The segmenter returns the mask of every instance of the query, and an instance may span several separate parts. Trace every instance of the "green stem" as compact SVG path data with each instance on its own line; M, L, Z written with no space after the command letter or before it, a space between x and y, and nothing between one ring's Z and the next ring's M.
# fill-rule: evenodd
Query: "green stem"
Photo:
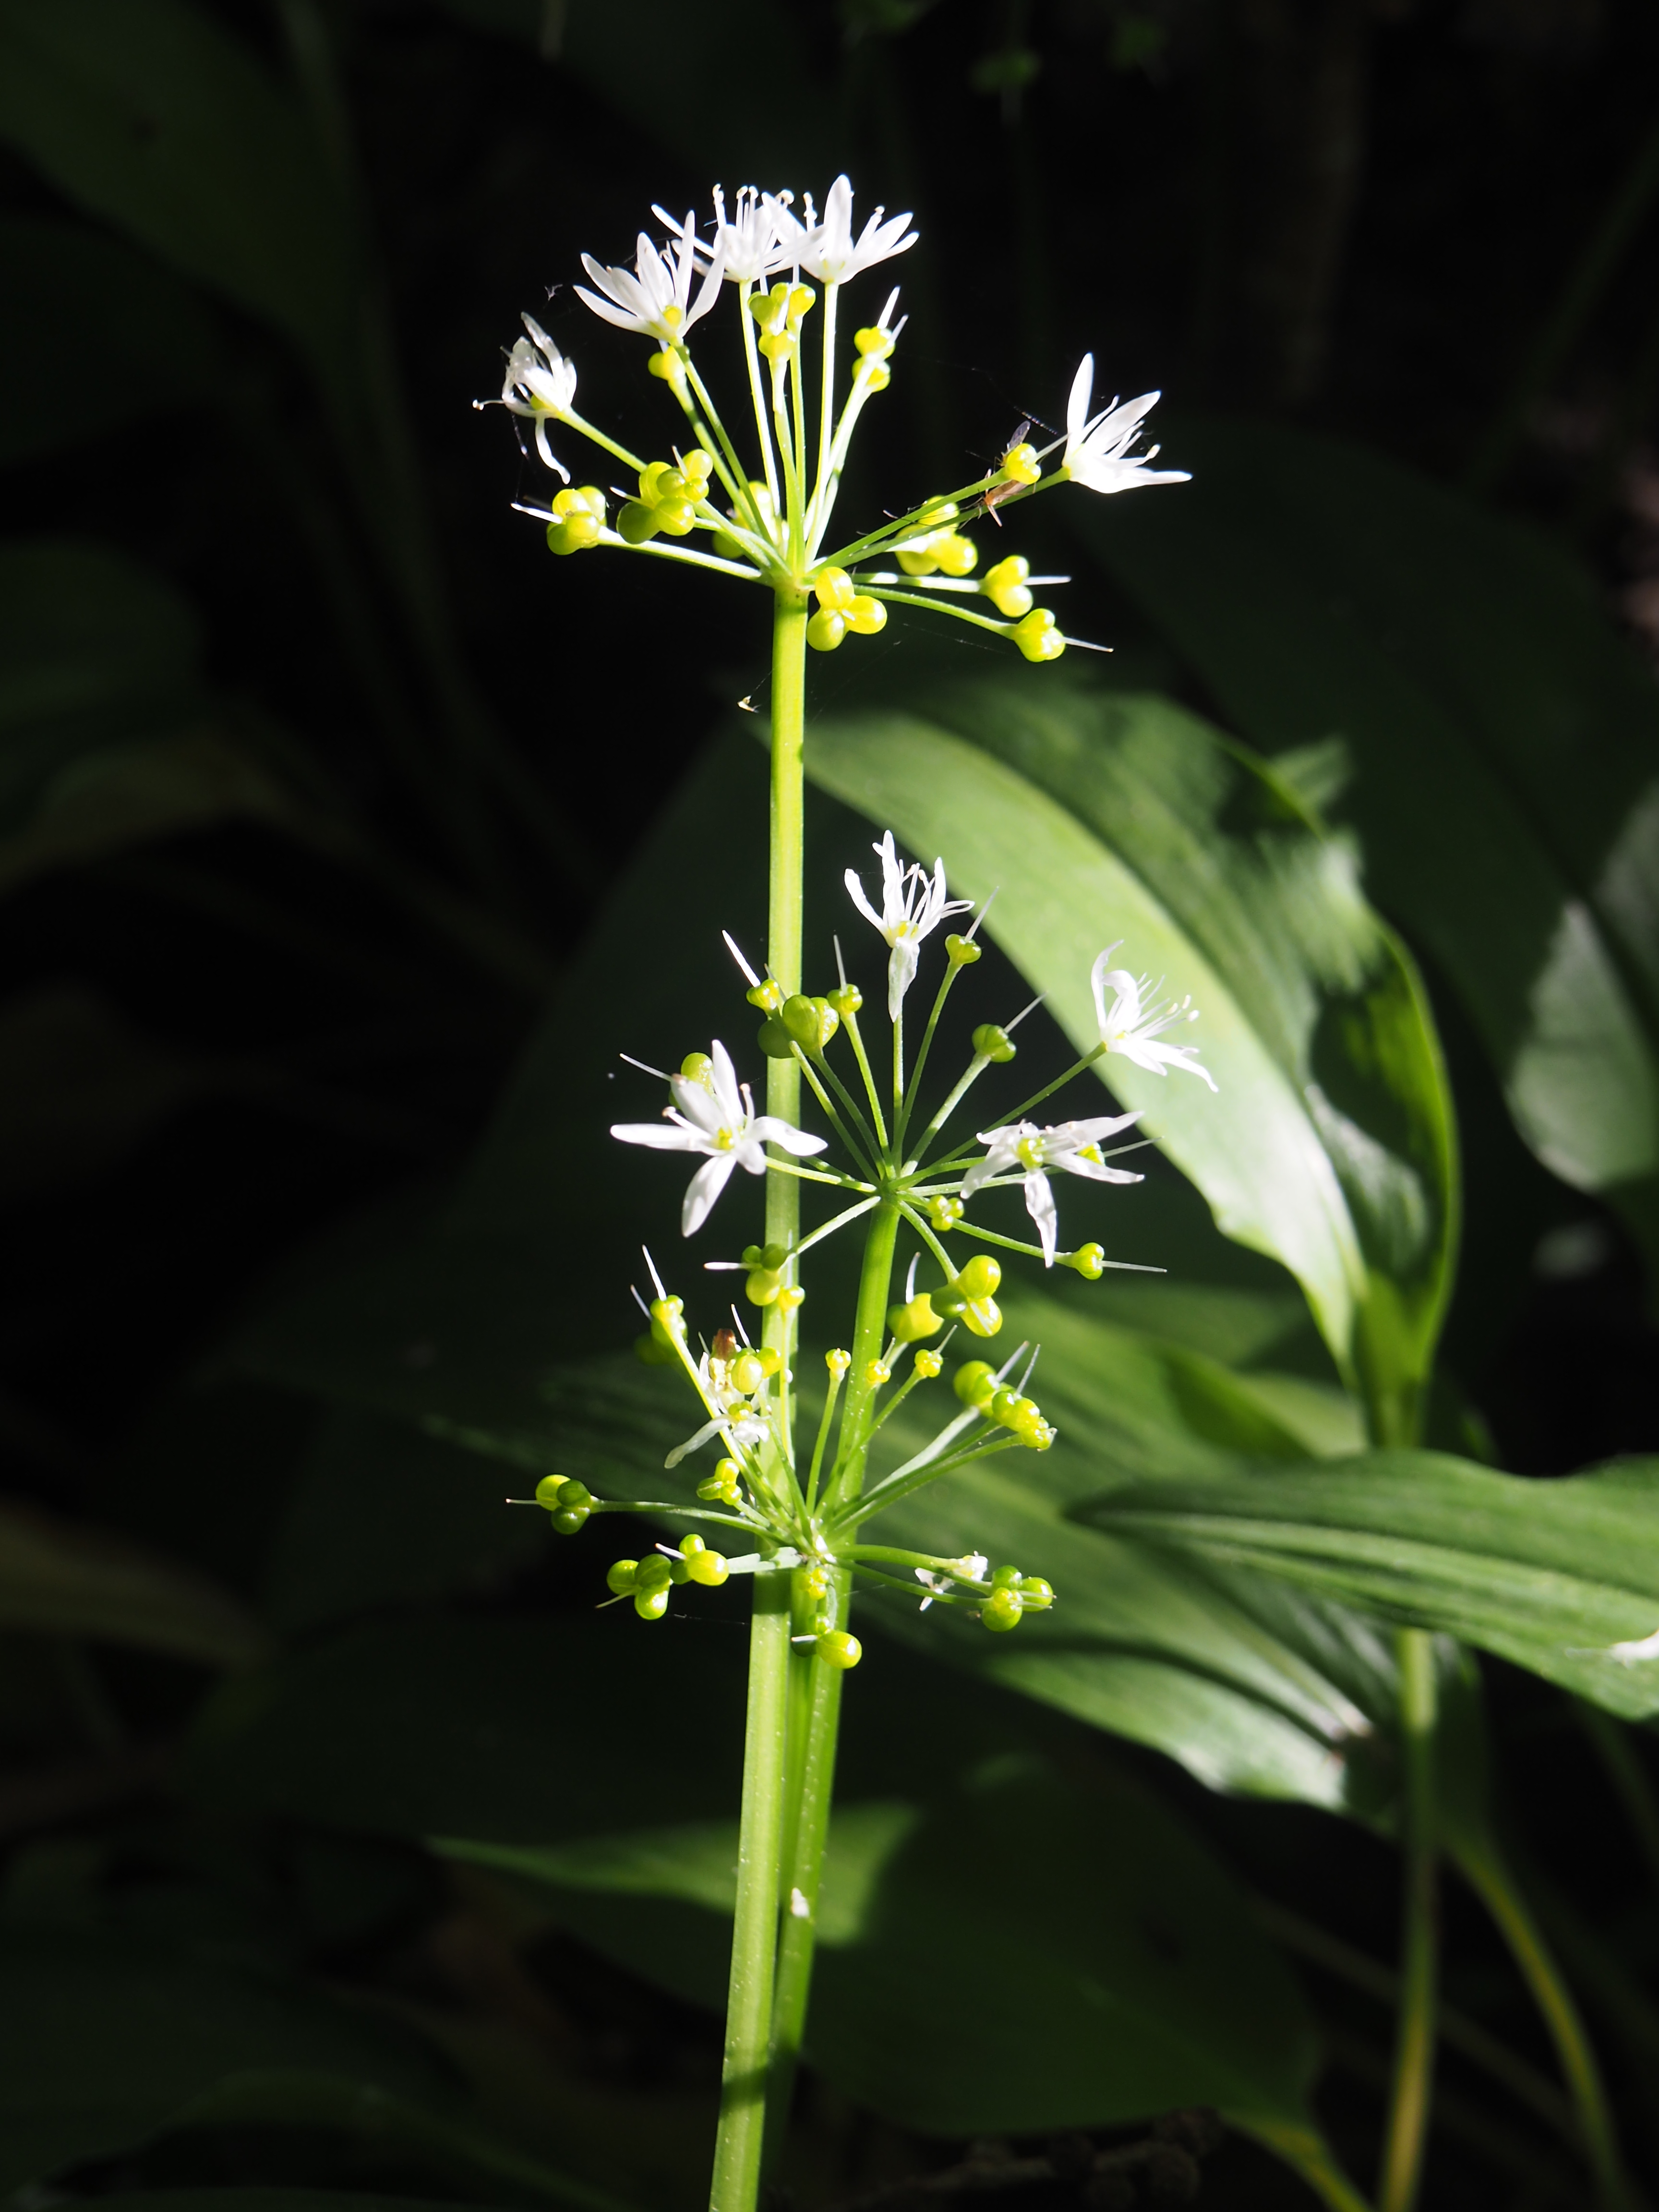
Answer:
M807 2008L816 1941L818 1901L830 1815L843 1673L814 1661L805 1742L799 1764L800 1791L793 1824L793 1849L784 1873L769 2100L776 2141L787 2119ZM874 1388L866 1379L867 1367L882 1352L899 1215L890 1201L878 1207L871 1223L861 1270L843 1428L854 1435L865 1425ZM826 1504L855 1496L863 1484L864 1453L860 1448L828 1487ZM838 1625L845 1626L851 1601L851 1575L844 1571L836 1577Z
M1397 1637L1404 1777L1402 1820L1403 1881L1401 1997L1391 2101L1378 2195L1381 2212L1410 2212L1418 2196L1427 2133L1433 2070L1437 1958L1436 1826L1434 1780L1436 1674L1432 1635L1422 1629L1405 1629Z
M1455 1850L1458 1867L1486 1906L1510 1951L1550 2033L1576 2112L1585 2154L1596 2179L1598 2198L1607 2212L1627 2212L1632 2201L1612 2113L1592 2046L1575 2002L1514 1879L1489 1842L1481 1839L1462 1843Z
M1333 2212L1372 2212L1367 2200L1337 2167L1326 2145L1313 2130L1288 2122L1268 2120L1255 2115L1224 2113L1223 2117L1240 2132L1254 2138L1273 2151L1296 2172Z
M737 1892L720 2117L711 2186L711 2212L753 2212L760 2182L773 2027L780 1887L783 1862L791 1652L790 1579L781 1572L756 1576L751 1634ZM799 990L803 902L803 730L806 611L803 594L779 592L775 602L772 699L769 968L787 994ZM793 1249L799 1231L799 1194L795 1177L769 1174L766 1180L765 1239ZM799 1120L799 1069L793 1059L768 1060L768 1110L793 1123ZM793 1316L774 1305L766 1310L764 1341L781 1353L787 1375L793 1353ZM791 1457L788 1396L780 1391L780 1449L787 1472Z
M790 1657L790 1577L781 1571L755 1577L737 1888L719 2124L710 2196L711 2212L754 2212L760 2179L767 2099L767 2070L773 2022L778 1887L782 1855L787 1706Z

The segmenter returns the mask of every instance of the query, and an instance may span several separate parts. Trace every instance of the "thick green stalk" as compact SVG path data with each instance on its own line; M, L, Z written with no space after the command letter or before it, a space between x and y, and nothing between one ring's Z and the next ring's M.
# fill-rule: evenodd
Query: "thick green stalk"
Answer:
M1408 1628L1397 1633L1403 1776L1401 1832L1403 1874L1401 1996L1391 2102L1378 2195L1381 2212L1411 2212L1419 2187L1431 2104L1436 2031L1437 1948L1437 1867L1434 1765L1437 1690L1433 1638L1427 1631Z
M710 2195L711 2212L753 2212L760 2182L773 2013L779 1872L781 1861L787 1687L790 1655L790 1577L776 1571L755 1577L737 1888L719 2124Z
M738 1878L719 2127L711 2186L711 2212L753 2212L760 2181L772 2036L780 1891L785 1838L791 1650L790 1577L777 1571L755 1577ZM775 608L768 964L786 994L799 990L803 899L803 728L806 608L804 595L779 593ZM799 1225L799 1182L791 1176L767 1177L765 1239L794 1249ZM799 1073L793 1060L768 1061L767 1110L793 1122L799 1121ZM767 1310L763 1338L790 1363L794 1317L775 1305ZM789 1455L788 1395L781 1391L783 1455Z
M1595 2174L1602 2212L1626 2212L1632 2201L1612 2114L1592 2045L1571 1992L1509 1870L1489 1844L1466 1844L1457 1850L1457 1864L1492 1915L1528 1985L1549 2031L1572 2101L1584 2152Z
M770 2092L774 2149L780 2142L787 2119L806 2014L816 1942L819 1893L831 1802L843 1674L813 1659L805 1744L799 1760L799 1793L792 1819L792 1845L783 1875L783 1911L779 1947ZM876 1209L868 1233L862 1265L842 1434L856 1434L866 1420L873 1386L866 1380L866 1369L883 1350L899 1213L890 1201ZM865 1453L860 1449L843 1470L830 1504L856 1496L862 1486ZM844 1572L837 1577L837 1621L845 1626L850 1606L851 1576Z

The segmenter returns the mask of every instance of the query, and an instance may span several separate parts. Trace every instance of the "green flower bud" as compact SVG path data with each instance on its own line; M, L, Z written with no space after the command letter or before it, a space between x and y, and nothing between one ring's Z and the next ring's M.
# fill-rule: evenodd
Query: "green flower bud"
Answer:
M1023 1615L1024 1607L1020 1594L1012 1588L1005 1586L996 1589L981 1609L980 1619L988 1629L996 1632L1006 1632L1017 1627Z
M551 1516L552 1527L556 1532L567 1536L574 1535L580 1530L589 1516L588 1509L562 1509L554 1510Z
M690 1580L702 1587L719 1588L729 1578L730 1563L723 1554L704 1547L693 1554L689 1553L685 1562Z
M629 545L640 545L654 535L659 525L657 510L637 501L627 502L620 510L616 526L618 533Z
M1018 1569L1006 1564L994 1568L989 1576L989 1579L994 1588L1018 1588L1023 1583L1023 1576Z
M535 1497L537 1502L550 1509L558 1503L560 1491L564 1487L564 1478L556 1474L548 1474L540 1479L536 1486Z
M576 1480L567 1479L563 1482L558 1501L561 1506L568 1510L585 1510L592 1505L592 1494L586 1486Z
M670 1580L672 1584L681 1586L691 1579L689 1564L683 1559L668 1560Z
M634 1599L635 1610L640 1618L646 1620L659 1620L666 1613L671 1595L669 1588L665 1584L660 1587L637 1591Z
M989 1255L981 1254L971 1257L958 1272L954 1286L963 1296L971 1301L992 1297L1000 1286L1001 1277L1000 1264Z
M785 995L780 985L772 977L769 976L746 990L744 995L747 1000L759 1010L768 1013L775 1013L784 1002Z
M963 1220L964 1211L963 1202L960 1198L951 1195L939 1195L931 1200L928 1211L931 1225L939 1233L947 1233L958 1226Z
M1061 1263L1072 1268L1085 1279L1091 1281L1098 1280L1104 1271L1104 1249L1098 1243L1089 1243L1073 1254L1062 1259Z
M1027 1577L1020 1583L1019 1591L1022 1605L1027 1611L1045 1609L1054 1604L1054 1594L1052 1586L1041 1577Z
M685 1055L682 1062L680 1074L687 1079L694 1082L707 1083L714 1064L710 1056L700 1051L693 1051Z
M994 1370L988 1361L976 1360L967 1363L958 1369L953 1379L953 1390L964 1406L983 1408L995 1387L994 1380Z
M659 1553L653 1553L636 1565L635 1586L641 1592L669 1587L672 1580L670 1560Z
M781 1272L765 1269L755 1269L749 1273L745 1281L744 1294L749 1302L763 1309L775 1303L783 1286Z
M788 1060L793 1056L794 1039L780 1018L774 1014L763 1024L757 1035L757 1042L763 1053L770 1059Z
M1019 1402L1018 1394L1009 1386L1004 1385L995 1389L983 1409L990 1419L1002 1425L1012 1425L1015 1408Z
M1000 1333L1003 1319L1000 1308L994 1298L987 1297L969 1303L963 1307L960 1317L963 1326L973 1334L988 1339Z
M936 1333L943 1325L940 1316L936 1313L927 1293L920 1293L904 1304L895 1304L887 1314L887 1324L890 1334L902 1344L915 1342Z
M862 1646L856 1638L843 1631L830 1631L817 1638L817 1654L826 1664L838 1670L849 1670L859 1663L862 1655Z
M607 1586L615 1595L632 1595L636 1587L640 1563L633 1559L619 1559L607 1570L606 1579Z
M973 1031L972 1041L975 1054L984 1060L998 1064L1008 1062L1016 1055L1017 1047L1003 1029L997 1025L987 1024L977 1028Z
M653 1300L649 1309L652 1334L658 1342L672 1351L683 1339L684 1302L678 1297L669 1297Z
M982 948L972 939L952 932L945 939L945 947L950 964L954 968L965 966L977 962L982 956Z
M634 1355L640 1363L647 1366L670 1365L675 1364L677 1355L671 1346L659 1341L655 1336L647 1332L635 1338L633 1343Z
M731 1361L729 1374L732 1387L745 1395L752 1394L765 1380L767 1370L759 1354L745 1348Z
M844 1020L860 1012L863 1003L861 993L856 985L846 984L828 994L827 1003L841 1019Z

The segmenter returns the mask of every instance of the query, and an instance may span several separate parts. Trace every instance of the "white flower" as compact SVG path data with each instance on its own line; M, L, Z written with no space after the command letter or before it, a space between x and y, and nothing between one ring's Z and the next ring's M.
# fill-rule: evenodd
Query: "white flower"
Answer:
M718 252L708 264L695 302L690 298L692 282L698 272L694 216L689 212L671 247L659 251L643 231L637 237L635 271L605 265L585 253L582 264L604 298L580 285L574 289L591 310L611 324L672 343L683 340L689 329L716 303L723 268Z
M729 1380L731 1362L706 1350L699 1358L697 1370L701 1390L706 1402L718 1410L693 1436L668 1454L663 1465L672 1470L684 1458L718 1435L738 1447L750 1449L764 1442L772 1432L767 1412L749 1395L738 1390Z
M951 1572L939 1573L923 1568L916 1568L913 1571L927 1593L921 1601L920 1610L925 1613L938 1596L948 1595L954 1580L960 1577L971 1581L982 1579L989 1565L986 1555L972 1554L953 1562Z
M1196 1047L1176 1047L1156 1042L1162 1033L1180 1020L1198 1018L1189 998L1143 1009L1142 999L1149 987L1124 970L1106 966L1115 947L1109 947L1097 957L1091 970L1091 981L1101 1038L1109 1051L1121 1054L1147 1071L1163 1076L1170 1066L1198 1074L1213 1091L1218 1088L1210 1073L1198 1061ZM1105 1004L1105 994L1109 987L1114 994L1109 1010Z
M766 1171L765 1143L775 1142L797 1157L824 1151L826 1139L805 1133L776 1116L755 1114L750 1086L738 1085L732 1060L718 1039L711 1045L711 1063L705 1081L675 1074L669 1080L676 1105L665 1109L662 1123L613 1125L611 1134L620 1140L653 1148L706 1154L707 1162L693 1176L683 1207L682 1231L688 1238L702 1225L736 1166L758 1176Z
M1074 481L1101 494L1110 494L1137 486L1190 480L1189 472L1180 471L1156 471L1147 466L1160 449L1153 446L1143 455L1130 457L1128 450L1140 434L1143 419L1161 395L1156 391L1120 405L1116 400L1091 419L1094 363L1092 355L1085 355L1076 374L1068 400L1063 465Z
M476 401L475 408L500 404L518 415L534 419L537 448L544 464L568 483L569 472L550 451L546 441L546 420L564 418L573 404L577 379L575 368L532 317L526 314L522 319L530 337L516 340L508 356L500 402Z
M1025 1206L1037 1229L1047 1267L1054 1266L1057 1243L1057 1207L1048 1177L1049 1172L1065 1172L1105 1183L1132 1184L1144 1179L1141 1175L1107 1166L1099 1152L1100 1142L1137 1122L1139 1111L1115 1116L1096 1117L1042 1128L1029 1121L979 1133L978 1140L990 1148L985 1158L974 1164L963 1176L961 1189L965 1199L993 1179L1023 1169Z
M881 860L883 873L883 910L878 915L866 896L857 872L848 868L845 872L845 884L856 907L884 936L891 949L889 972L889 1014L895 1020L918 967L921 941L946 916L971 908L972 900L948 900L942 859L937 859L932 878L919 863L903 870L897 860L893 833L889 830L880 844L872 848Z
M720 263L726 281L738 283L756 283L793 264L793 253L781 250L779 242L793 195L764 193L750 185L738 190L734 216L728 220L722 188L715 186L713 195L715 216L714 237L708 245L694 239L694 251L705 264ZM662 208L653 210L671 230L679 228Z
M824 284L840 284L915 244L918 233L902 235L911 219L908 211L884 222L884 210L878 207L868 220L856 241L852 232L852 187L845 173L837 178L827 198L823 222L817 222L811 196L805 198L805 222L781 206L780 238L786 258Z

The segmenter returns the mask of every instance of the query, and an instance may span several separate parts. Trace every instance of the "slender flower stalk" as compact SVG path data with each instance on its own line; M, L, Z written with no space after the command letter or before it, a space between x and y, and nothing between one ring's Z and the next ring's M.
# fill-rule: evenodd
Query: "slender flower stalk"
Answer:
M981 576L975 526L1070 479L1098 489L1169 480L1130 455L1150 401L1091 419L1091 360L1074 382L1065 464L1048 474L1021 429L996 466L832 548L829 531L852 439L866 408L888 386L903 327L896 289L843 349L842 290L916 243L908 214L854 221L851 185L837 178L823 202L743 186L731 204L716 191L711 233L658 209L665 242L641 233L630 268L586 257L576 297L601 320L649 341L648 370L673 404L673 434L642 459L574 412L575 365L535 321L508 353L501 400L564 484L536 514L556 556L603 550L680 562L766 589L773 605L769 915L764 968L757 970L729 937L767 1067L763 1109L719 1040L668 1073L660 1118L616 1123L615 1139L697 1161L680 1213L683 1237L700 1237L737 1169L765 1182L761 1240L708 1266L738 1272L759 1341L738 1315L705 1337L652 1261L641 1360L678 1369L701 1413L665 1466L699 1468L693 1500L612 1501L555 1474L536 1490L562 1535L607 1512L646 1512L737 1534L742 1550L719 1551L699 1532L610 1566L608 1590L647 1622L665 1619L673 1591L753 1577L748 1706L726 2037L711 2200L714 2212L754 2212L769 2133L781 2124L807 2013L843 1676L862 1656L848 1623L855 1594L971 1612L989 1632L1006 1635L1058 1602L1046 1579L975 1552L951 1560L867 1539L866 1524L915 1491L994 1455L1049 1450L1057 1434L1030 1390L1036 1352L1024 1345L1000 1363L959 1354L1000 1334L1001 1262L984 1249L956 1256L945 1240L971 1238L1097 1279L1110 1262L1098 1242L1061 1249L1055 1174L1102 1188L1139 1181L1102 1150L1136 1115L1096 1115L1041 1128L1024 1115L1111 1052L1203 1074L1194 1049L1157 1042L1173 1015L1143 1009L1144 987L1097 962L1102 1043L977 1139L946 1133L970 1086L1016 1056L1015 1019L975 1029L967 1063L914 1139L951 986L981 956L978 927L943 936L945 969L913 1065L907 1065L903 1006L936 932L971 902L951 895L944 861L903 860L891 830L879 840L880 903L849 871L848 897L884 941L887 1044L865 1040L862 993L837 954L834 986L810 990L803 962L805 657L881 631L895 603L964 620L1043 664L1069 642L1032 587L1055 582L1007 552ZM799 1342L805 1258L858 1224L864 1248L849 1342L807 1357ZM754 434L748 457L717 408L689 342L726 299L736 307ZM548 441L552 428L585 440L634 479L624 491L575 483ZM1021 1190L1037 1243L969 1224L967 1210ZM949 1401L920 1450L910 1425L938 1395L947 1345L957 1346ZM797 1458L798 1395L815 1370L826 1377L821 1409L809 1405L805 1480ZM822 1185L836 1207L803 1232L803 1194ZM804 1087L830 1135L803 1127Z

